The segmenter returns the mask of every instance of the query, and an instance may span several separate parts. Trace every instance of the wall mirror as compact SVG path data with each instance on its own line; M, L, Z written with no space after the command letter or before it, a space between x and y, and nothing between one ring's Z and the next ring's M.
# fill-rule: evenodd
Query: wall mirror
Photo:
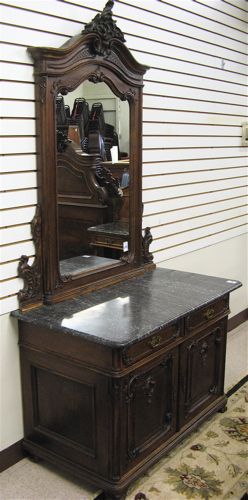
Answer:
M118 263L128 250L129 244L128 232L129 228L129 208L128 204L130 175L129 170L129 106L128 101L121 101L104 82L95 84L87 80L74 91L65 96L57 95L56 122L57 133L62 137L66 136L78 155L94 153L95 157L95 163L92 176L87 166L85 172L81 170L69 165L68 160L63 153L64 144L61 152L59 139L57 143L57 190L58 212L58 234L60 274L64 275L69 273L73 275ZM92 192L99 196L89 196L83 189L93 179ZM99 189L103 184L104 189Z
M72 38L60 48L33 47L27 48L34 62L36 112L38 205L36 214L31 225L36 251L35 262L29 266L27 256L22 256L19 265L19 276L24 279L24 288L19 292L20 308L25 309L45 303L50 304L128 278L145 271L152 263L152 256L149 251L150 236L149 229L142 236L142 205L141 190L142 148L141 141L143 76L148 68L138 63L126 46L123 34L112 17L114 2L110 0L78 36Z

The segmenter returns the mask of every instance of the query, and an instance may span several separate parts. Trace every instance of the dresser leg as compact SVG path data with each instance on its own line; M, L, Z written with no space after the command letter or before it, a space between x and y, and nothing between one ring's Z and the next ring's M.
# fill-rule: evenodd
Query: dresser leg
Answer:
M27 457L30 461L34 463L38 463L42 461L43 460L39 457L35 455L31 454L30 454L28 455L27 456Z
M227 405L224 406L217 411L220 413L225 413L227 410Z
M127 493L127 489L126 491L118 494L117 493L113 493L105 492L105 496L106 500L125 500Z

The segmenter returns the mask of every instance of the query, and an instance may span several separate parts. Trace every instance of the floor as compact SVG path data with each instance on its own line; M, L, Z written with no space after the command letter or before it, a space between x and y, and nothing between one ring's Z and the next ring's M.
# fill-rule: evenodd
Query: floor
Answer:
M101 491L70 475L45 462L34 463L27 459L23 459L12 467L3 472L1 476L0 496L1 500L93 500L100 495ZM225 386L225 391L227 391L243 378L247 374L248 350L248 321L228 333L227 348Z

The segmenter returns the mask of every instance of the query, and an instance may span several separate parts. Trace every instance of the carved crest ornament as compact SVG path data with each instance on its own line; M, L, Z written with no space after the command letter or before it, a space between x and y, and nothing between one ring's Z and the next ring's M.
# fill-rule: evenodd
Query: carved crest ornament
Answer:
M101 14L99 12L92 21L85 26L83 33L96 33L99 35L99 39L94 40L93 44L91 46L91 50L94 55L106 55L110 54L111 42L115 37L123 42L125 42L124 36L122 32L116 25L116 21L113 20L112 15L112 9L114 5L114 0L109 0L106 4Z

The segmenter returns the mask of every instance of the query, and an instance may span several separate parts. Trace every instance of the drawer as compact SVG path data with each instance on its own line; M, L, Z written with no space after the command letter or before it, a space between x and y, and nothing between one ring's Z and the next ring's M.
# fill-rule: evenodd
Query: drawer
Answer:
M186 333L205 325L211 320L216 318L224 313L229 313L229 305L228 296L226 296L193 313L186 316L185 321L185 327Z
M95 245L113 247L111 246L116 247L122 249L123 245L124 238L120 236L110 235L104 235L98 234L100 235L95 235L92 237L92 241L91 244Z
M127 365L134 362L155 352L160 350L166 346L182 334L181 322L178 322L158 331L154 333L142 340L133 344L130 346L125 348L122 355L123 359L123 363Z

